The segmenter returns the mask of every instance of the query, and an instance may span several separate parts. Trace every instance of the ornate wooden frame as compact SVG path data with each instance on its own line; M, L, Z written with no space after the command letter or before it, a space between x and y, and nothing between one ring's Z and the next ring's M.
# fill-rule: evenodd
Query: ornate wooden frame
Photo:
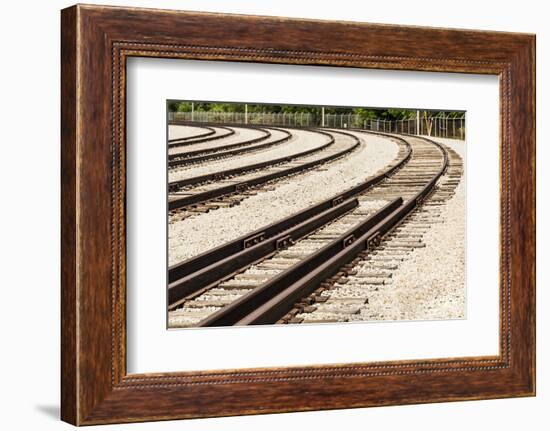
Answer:
M61 417L66 421L77 425L357 407L535 395L535 35L263 17L78 5L62 11L61 41L62 45L62 220L62 384ZM493 357L467 357L430 360L279 368L127 375L125 361L125 67L128 56L137 56L273 63L494 74L500 76L501 136L501 308L500 355Z

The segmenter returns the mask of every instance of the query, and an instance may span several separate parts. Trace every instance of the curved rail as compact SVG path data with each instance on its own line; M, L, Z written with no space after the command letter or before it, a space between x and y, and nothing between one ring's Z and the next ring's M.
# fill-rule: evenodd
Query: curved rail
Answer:
M320 158L304 163L277 170L254 178L225 185L201 192L189 194L169 201L168 209L173 210L205 202L209 200L234 193L242 192L252 187L266 183L270 181L303 171L338 158L356 149L360 144L359 139L352 135L342 132L336 132L352 137L355 143L347 148ZM331 139L328 144L290 156L230 170L179 181L177 183L170 183L169 190L177 190L183 186L188 185L194 185L223 178L257 170L269 166L276 166L313 153L323 150L334 143L334 137L329 133L315 130L315 132L329 136Z
M201 149L179 153L171 154L168 155L169 163L168 161L169 168L180 166L189 163L191 157L216 153L222 151L246 146L269 139L271 137L271 133L268 129L252 128L248 128L248 129L260 131L264 134L254 138L215 147L206 149Z
M322 226L336 219L350 210L358 206L358 199L350 199L282 232L265 240L261 235L246 239L245 246L241 251L224 259L218 260L195 271L171 283L168 290L168 299L171 309L175 308L184 300L191 299L218 284L222 280L236 274L253 263L274 253L282 248L299 240ZM173 270L171 277L174 277Z
M425 198L433 189L437 181L444 173L448 164L448 157L444 147L430 140L441 151L443 158L441 167L418 192L405 202L399 197L326 245L291 267L260 285L233 302L210 315L198 324L202 326L249 325L275 323L288 312L299 299L306 296L315 290L323 280L336 274L342 266L353 260L359 253L376 247L382 238L421 204Z
M206 130L207 131L199 134L178 138L168 139L168 143L171 144L180 142L184 142L205 137L210 136L216 133L215 129L211 127L205 126L191 126L189 127L193 127ZM171 124L170 125L176 126L179 124Z
M180 189L184 186L192 185L196 185L210 181L215 181L256 170L270 166L290 161L294 159L306 156L329 147L335 142L334 138L331 136L329 142L314 148L290 155L248 165L237 167L239 168L228 169L185 179L173 181L169 183L169 191L176 191Z
M168 145L169 148L174 148L212 141L228 137L233 135L237 132L229 127L218 125L212 126L199 126L202 127L209 127L221 129L226 131L225 133L213 134L213 136L208 136L192 140L169 142ZM194 127L194 124L181 124L169 123L172 125L189 125Z
M283 137L256 145L250 145L252 142L248 142L234 149L228 149L219 151L218 148L210 150L197 151L198 156L187 157L169 162L169 167L183 166L205 161L214 159L218 159L239 154L255 151L268 148L286 142L292 138L292 134L286 130L271 127L269 130L276 130L286 134Z
M249 264L238 257L241 252L248 249L253 255L252 261L256 261L267 256L268 249L252 247L267 240L279 237L281 233L292 235L291 228L314 219L320 215L340 206L366 191L390 176L407 163L411 156L412 150L409 143L402 138L398 138L407 150L404 156L381 173L370 178L345 191L271 224L267 225L248 234L187 260L170 267L168 273L170 297L170 307L173 308L189 295L198 292L228 276L245 268ZM186 288L182 289L182 285L189 285L189 280L194 279L196 274L203 272L205 268L218 261L224 261L223 271L212 271L207 281L200 282L196 278L192 289ZM290 236L295 241L297 237Z

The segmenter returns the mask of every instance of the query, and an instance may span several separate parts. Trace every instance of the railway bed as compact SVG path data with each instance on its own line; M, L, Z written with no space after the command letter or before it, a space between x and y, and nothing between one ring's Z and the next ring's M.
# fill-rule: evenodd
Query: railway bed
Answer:
M350 248L357 247L354 241L363 242L362 235L372 234L366 238L369 248L374 247L377 251L368 253L369 259L380 260L380 264L370 273L373 286L383 283L389 273L397 264L390 255L385 255L388 249L399 253L422 247L419 235L402 232L403 226L395 227L405 217L412 220L416 217L415 229L429 227L429 223L438 223L437 214L427 218L421 203L431 194L436 183L447 168L447 152L440 145L421 138L407 137L414 150L401 160L399 168L383 175L384 180L379 180L355 195L356 204L352 205L344 199L354 195L337 197L335 207L346 204L351 205L348 210L314 229L296 242L290 241L257 262L251 262L194 292L185 292L182 298L171 297L170 326L215 326L231 324L286 323L309 320L299 313L315 312L314 299L319 297L323 307L335 308L324 293L328 282L324 281L318 286L311 282L308 288L313 290L306 294L298 293L301 307L292 302L293 294L281 299L286 287L291 288L308 270L302 264L310 257L332 247L338 255ZM451 168L448 173L446 187L438 187L435 195L443 201L452 195L452 187L456 186L462 173L453 169L455 157L451 152ZM353 299L355 306L346 308L350 313L356 309L360 299ZM379 231L371 232L372 228L379 227L381 222L384 227L382 236ZM337 268L338 279L347 274ZM323 262L322 259L310 268L310 272ZM339 308L335 313L340 317L346 315ZM347 260L354 261L361 258L347 256ZM383 242L393 238L392 246ZM262 244L267 238L258 238L258 243ZM193 273L183 275L193 280ZM350 266L348 262L341 265L344 269ZM270 310L272 306L279 307L276 312ZM335 320L333 315L325 321ZM287 276L286 284L280 282ZM364 253L358 248L359 257ZM286 306L287 312L280 313ZM347 235L352 229L354 234ZM329 268L326 274L334 270Z
M270 137L270 133L264 129L248 127L225 127L223 128L231 132L223 136L218 136L216 140L205 138L200 141L187 142L184 146L180 145L176 148L171 144L168 145L168 163L170 168L180 160L200 154L215 152L250 144L264 140Z
M461 158L454 151L449 149L449 167L447 173L430 196L426 198L422 206L415 210L381 241L380 245L373 251L360 253L352 262L346 265L334 276L324 281L315 292L295 303L290 311L276 323L322 323L356 321L366 318L371 319L384 318L385 306L371 304L373 300L383 288L392 288L394 274L402 264L412 257L414 253L426 247L424 237L434 225L443 223L441 216L442 208L453 195L458 184L457 179L462 176L463 168Z
M202 138L216 134L216 129L206 126L198 125L185 125L169 124L169 135L168 144L176 144L180 142L192 141L198 139ZM181 136L174 137L174 135L179 135Z
M180 220L196 213L208 212L225 205L231 206L237 204L243 199L260 191L262 186L317 167L336 160L349 154L360 147L361 142L353 135L342 132L323 132L317 131L331 139L319 147L284 157L238 168L187 179L169 184L169 199L170 221Z
M168 139L168 146L169 150L181 147L193 145L224 139L236 134L236 131L232 128L220 125L214 126L200 126L210 130L210 132L206 133L201 136L178 138L174 138ZM175 126L179 125L183 125L188 126L187 124L169 124Z
M192 151L187 152L184 157L174 158L169 161L169 168L170 172L180 172L198 165L202 165L206 162L217 161L235 156L241 154L258 152L292 140L293 136L290 131L276 128L264 128L268 135L253 139L241 141L236 143L225 146L220 146L215 148Z

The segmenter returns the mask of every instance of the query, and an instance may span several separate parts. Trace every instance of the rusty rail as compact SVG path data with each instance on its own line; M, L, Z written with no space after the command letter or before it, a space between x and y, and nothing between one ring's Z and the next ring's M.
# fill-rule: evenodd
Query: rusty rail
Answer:
M425 139L438 147L443 155L443 166L418 193L405 203L400 197L389 204L310 256L259 286L232 303L216 312L200 322L199 326L257 325L275 323L287 313L297 301L313 292L321 282L337 273L341 267L354 259L360 252L374 248L380 243L381 238L389 232L423 202L427 195L431 193L437 181L444 173L448 165L448 154L441 145L429 139Z
M254 138L219 146L206 149L201 149L179 153L171 154L168 155L168 164L170 168L179 166L188 163L188 159L196 156L210 154L231 149L248 146L268 139L271 137L271 133L266 129L255 128L247 127L251 129L263 132L261 136ZM236 130L230 129L234 132Z
M410 159L412 151L409 143L399 137L400 141L405 144L408 150L404 157L395 164L379 174L369 178L357 185L341 193L336 194L321 202L313 205L276 222L262 227L254 231L183 262L174 265L169 268L169 283L172 283L178 279L186 276L214 262L225 258L244 249L250 238L256 238L261 236L265 239L269 238L278 233L304 221L338 204L363 193L367 190L390 176L405 165Z
M257 177L249 180L223 186L210 190L198 193L188 195L169 201L168 209L173 210L205 202L212 199L246 190L251 187L263 184L273 180L305 170L340 157L356 149L360 144L359 140L355 136L342 132L337 132L339 133L351 136L356 140L355 144L345 149L333 154L312 161ZM311 150L307 150L308 154L300 153L295 155L242 167L174 182L169 184L169 190L173 191L185 185L193 185L213 180L236 175L270 166L287 162L299 157L303 157L326 147L334 142L334 138L326 132L316 131L331 136L331 140L329 143Z
M252 142L241 143L237 148L219 151L219 147L209 150L198 150L196 156L173 160L169 163L169 167L182 166L199 162L226 157L267 148L286 142L292 138L292 134L286 130L271 128L269 130L277 130L286 134L281 138L256 145L250 145ZM268 140L269 138L261 139L259 141L264 140Z
M243 247L240 251L225 258L217 260L212 263L180 278L170 283L168 289L169 309L177 308L182 301L193 297L218 284L223 280L237 273L244 268L259 260L269 256L300 239L358 206L358 199L352 199L330 208L302 222L266 239L264 231L243 240Z
M178 138L168 139L169 146L171 144L175 144L179 142L184 142L197 139L206 137L214 134L217 132L212 127L195 125L191 126L190 124L190 127L194 127L204 129L206 129L206 132L181 138ZM170 124L173 125L179 125L177 124Z
M168 148L173 148L207 142L224 138L234 135L236 131L226 126L217 125L213 126L227 131L226 133L222 133L212 136L208 136L201 138L192 140L180 141L182 142L177 141L173 141L168 143ZM194 124L185 124L169 123L175 125L190 125L194 126ZM212 127L211 125L207 127Z

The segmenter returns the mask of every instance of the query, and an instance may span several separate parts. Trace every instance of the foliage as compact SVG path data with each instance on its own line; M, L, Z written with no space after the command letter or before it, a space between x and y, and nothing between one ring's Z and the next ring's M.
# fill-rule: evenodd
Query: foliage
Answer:
M417 110L390 108L386 109L362 107L354 108L327 106L325 109L325 114L351 114L358 115L362 122L373 119L396 120L416 118ZM236 112L240 113L245 112L245 103L233 103L172 101L168 103L168 108L170 112L191 112L192 109L196 112ZM247 104L247 110L251 113L308 113L317 116L322 116L322 106L292 105L252 104ZM432 111L420 110L421 117L444 115L454 118L459 118L464 115L464 111Z

